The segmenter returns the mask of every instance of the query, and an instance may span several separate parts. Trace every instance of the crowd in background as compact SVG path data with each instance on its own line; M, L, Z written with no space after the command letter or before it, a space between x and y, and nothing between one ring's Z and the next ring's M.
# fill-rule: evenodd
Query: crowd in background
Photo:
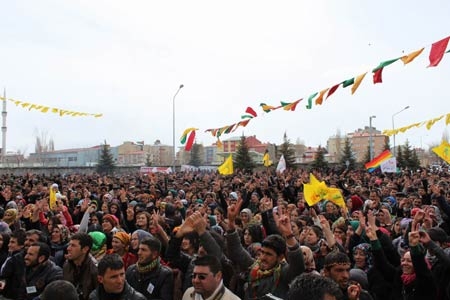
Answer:
M330 201L321 201L312 207L308 205L303 194L303 184L308 183L310 171L299 169L280 173L268 169L250 174L239 173L231 176L222 176L213 172L192 172L137 174L118 176L82 175L45 175L29 174L22 176L4 175L0 176L0 299L36 299L50 282L61 279L72 283L80 299L286 299L319 299L325 294L341 299L450 299L450 206L449 197L450 175L444 170L434 172L424 169L416 172L406 171L395 174L368 173L362 170L312 171L317 178L326 182L327 186L340 188L346 201L346 207L340 207ZM124 268L116 278L122 278L115 291L110 272ZM52 191L56 198L54 204L50 199ZM306 290L317 292L307 297Z

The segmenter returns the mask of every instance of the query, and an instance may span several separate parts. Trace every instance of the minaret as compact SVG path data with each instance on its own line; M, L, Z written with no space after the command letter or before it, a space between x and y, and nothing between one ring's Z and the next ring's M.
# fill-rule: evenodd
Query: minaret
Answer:
M5 161L6 149L6 134L7 130L6 123L6 115L7 117L6 104L7 100L6 99L6 89L4 89L3 101L2 108L2 144L1 161L3 162Z

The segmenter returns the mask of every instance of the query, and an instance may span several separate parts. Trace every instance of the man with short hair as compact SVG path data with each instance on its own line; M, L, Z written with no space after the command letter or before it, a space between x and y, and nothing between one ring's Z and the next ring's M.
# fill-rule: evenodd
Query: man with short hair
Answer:
M291 282L289 291L288 295L290 300L338 300L343 299L344 296L338 284L329 278L319 275L312 273L304 273L297 277Z
M25 269L24 262L25 251L24 246L26 235L25 230L21 229L12 233L8 246L9 256L1 268L0 275L0 285L1 295L8 299L11 299L23 296L24 298L24 285L23 278Z
M149 299L173 300L173 273L171 269L163 265L161 265L160 260L161 242L155 237L151 237L142 240L139 245L138 252L138 259L137 263L129 267L126 273L126 279L130 285Z
M237 300L241 299L224 286L222 276L222 266L219 259L211 255L206 255L201 257L197 257L194 261L194 269L192 275L192 282L193 286L187 289L183 296L182 300L207 299Z
M30 244L24 259L26 268L25 270L26 292L26 299L33 299L43 291L47 284L59 279L63 279L62 270L59 266L57 266L49 259L51 251L48 245L41 242Z
M145 296L137 291L126 282L124 266L122 259L118 254L108 254L101 259L98 265L98 273L97 278L100 285L89 295L89 300L106 300L110 299L125 300L146 300Z
M64 279L74 284L78 293L80 299L88 300L89 294L98 286L97 275L97 262L90 254L93 242L92 237L86 233L75 233L70 240L67 249L66 261L63 267L63 275Z
M339 286L344 295L344 299L355 300L371 300L373 299L367 291L363 290L359 284L350 284L349 280L350 276L351 263L349 257L344 253L335 251L330 253L325 257L324 266L324 276L329 278L336 282Z
M78 293L75 287L71 282L63 280L57 280L50 283L46 287L40 296L40 300L53 300L57 299L72 300L79 300Z

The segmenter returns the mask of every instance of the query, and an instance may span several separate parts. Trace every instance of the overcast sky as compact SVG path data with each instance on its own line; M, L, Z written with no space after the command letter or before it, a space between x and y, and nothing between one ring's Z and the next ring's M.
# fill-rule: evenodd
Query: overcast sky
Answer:
M183 130L189 127L198 127L197 141L207 146L216 140L203 130L237 123L248 105L253 107L259 115L245 128L241 128L231 135L224 135L223 139L237 135L254 135L262 141L280 143L285 131L292 142L300 140L310 146L326 145L326 140L337 132L346 133L369 125L369 115L377 115L372 124L379 130L392 129L392 115L409 104L410 108L395 117L396 128L450 113L449 90L450 55L446 55L437 68L427 68L430 44L450 35L450 2L445 0L314 1L195 1L125 1L107 0L72 1L51 0L29 1L3 1L0 22L0 87L5 87L8 98L81 112L103 113L103 118L59 116L23 109L8 101L7 134L7 150L33 152L36 134L45 133L54 140L56 149L90 147L106 141L115 147L125 141L145 141L148 145L158 139L164 144L172 144L172 99L180 84L185 85L176 98L176 134L177 146ZM280 110L265 114L258 105L262 102L279 106L279 101L292 102L371 69L381 62L418 49L427 46L422 55L406 67L400 61L384 69L382 84L373 85L370 73L354 96L350 95L350 88L340 89L321 106L305 109L306 100L300 103L294 113ZM408 139L413 146L424 147L438 142L446 128L444 121L440 121L429 131L424 128L413 129L397 136L397 145Z

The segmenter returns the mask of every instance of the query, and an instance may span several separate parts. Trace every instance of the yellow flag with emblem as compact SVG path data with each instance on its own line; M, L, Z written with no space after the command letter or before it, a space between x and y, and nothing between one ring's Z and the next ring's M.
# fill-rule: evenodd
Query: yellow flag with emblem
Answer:
M231 153L229 156L222 165L218 167L218 172L222 175L230 175L234 173L234 172L232 156Z

